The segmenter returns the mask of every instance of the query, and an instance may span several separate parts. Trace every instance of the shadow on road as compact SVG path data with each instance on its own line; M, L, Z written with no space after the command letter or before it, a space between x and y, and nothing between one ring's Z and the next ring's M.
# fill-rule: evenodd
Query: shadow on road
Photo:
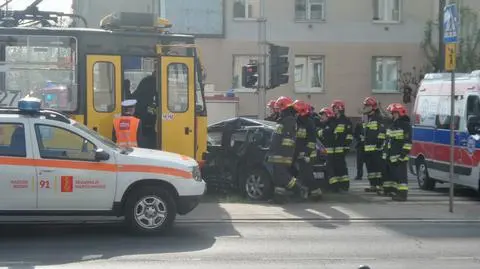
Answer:
M125 227L121 223L108 224L35 225L31 224L13 225L0 225L0 267L5 266L12 268L35 268L32 266L65 264L92 260L101 260L121 256L188 252L208 249L216 242L216 238L220 236L234 236L239 234L231 224L223 224L210 229L200 229L194 225L187 225L178 222L168 234L160 236L135 236L128 234ZM212 212L213 214L224 215L229 213L217 206L211 206L210 210L219 212Z

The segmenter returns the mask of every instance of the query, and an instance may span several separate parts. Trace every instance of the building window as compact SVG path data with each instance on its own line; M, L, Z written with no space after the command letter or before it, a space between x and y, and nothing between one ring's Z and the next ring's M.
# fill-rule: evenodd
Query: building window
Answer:
M295 0L295 21L323 21L325 18L325 0Z
M242 66L250 64L256 64L257 62L258 57L256 56L234 56L233 61L233 70L232 85L232 89L247 89L242 87Z
M374 92L398 92L398 76L400 71L401 63L401 57L374 57L372 61L372 83Z
M403 0L373 0L374 17L373 19L374 21L383 22L400 22L401 16L401 1Z
M260 7L260 1L262 0L235 0L233 7L233 17L236 19L250 19L257 18L259 17Z
M295 87L296 92L324 92L324 56L295 56L295 67L294 71Z

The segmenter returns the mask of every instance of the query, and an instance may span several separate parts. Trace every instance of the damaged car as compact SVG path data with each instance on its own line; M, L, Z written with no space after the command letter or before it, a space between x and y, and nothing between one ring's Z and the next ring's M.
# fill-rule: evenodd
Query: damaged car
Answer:
M267 200L272 196L274 187L272 180L272 170L270 165L266 161L266 157L276 125L275 122L253 119L242 117L237 117L213 124L208 127L208 142L206 160L202 170L202 174L208 185L209 190L236 190L251 200ZM326 152L320 142L317 142L317 159L313 161L315 179L320 180L324 179L326 156Z

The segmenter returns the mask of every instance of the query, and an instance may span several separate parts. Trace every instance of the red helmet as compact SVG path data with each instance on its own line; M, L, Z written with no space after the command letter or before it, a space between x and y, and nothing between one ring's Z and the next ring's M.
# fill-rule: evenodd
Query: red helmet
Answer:
M405 116L407 114L407 110L404 106L403 104L397 103L392 103L394 104L390 104L387 108L388 111L392 113L398 113L400 117L401 116Z
M271 100L267 103L267 107L271 109L274 109L276 100Z
M333 109L337 109L343 111L345 110L345 102L341 100L334 100L331 105L332 110Z
M289 97L282 96L278 98L275 103L275 109L279 110L277 111L282 111L288 108L289 107L293 104L293 100Z
M310 112L310 106L305 102L301 100L296 100L293 104L293 106L297 113L302 116L308 115Z
M369 97L365 98L365 99L363 103L364 106L371 106L373 110L376 110L378 108L378 104L377 100L373 97Z
M335 117L335 114L331 108L325 107L320 110L319 114L325 114L328 118L332 118Z

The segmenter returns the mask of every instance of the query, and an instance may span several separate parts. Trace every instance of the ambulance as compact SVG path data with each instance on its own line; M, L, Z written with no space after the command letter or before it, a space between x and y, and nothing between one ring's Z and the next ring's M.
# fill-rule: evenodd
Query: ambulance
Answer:
M174 153L136 148L118 148L115 143L58 111L41 109L41 100L29 96L19 101L17 108L0 108L0 215L7 217L31 215L44 217L53 216L103 216L124 217L126 223L133 232L147 234L166 232L172 225L177 214L183 215L192 211L199 203L201 197L205 191L205 183L202 179L198 164L193 158Z
M432 73L425 76L419 87L413 111L413 132L412 137L413 145L410 155L410 171L416 175L420 188L426 190L434 190L436 183L449 183L450 159L451 85L451 75L447 73ZM470 73L456 74L455 85L454 110L454 117L453 121L455 130L454 139L454 184L479 191L480 187L480 127L480 69Z

